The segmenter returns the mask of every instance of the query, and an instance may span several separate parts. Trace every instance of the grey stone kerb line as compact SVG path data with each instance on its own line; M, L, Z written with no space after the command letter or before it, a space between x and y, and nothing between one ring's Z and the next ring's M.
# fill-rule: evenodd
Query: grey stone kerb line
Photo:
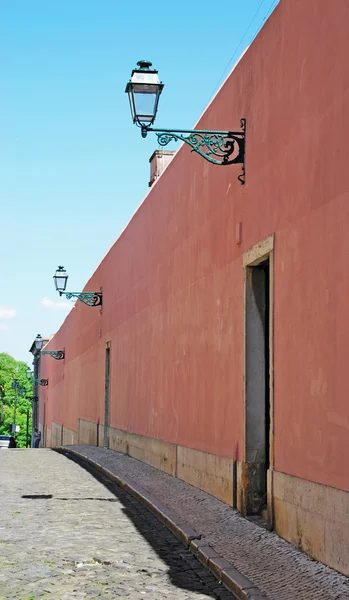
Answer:
M236 569L233 565L223 558L208 544L201 534L197 532L186 523L173 511L168 509L150 494L132 481L124 479L116 475L95 461L88 458L74 450L63 447L57 447L52 449L69 457L76 458L79 462L89 464L133 496L139 501L151 512L177 537L220 582L240 600L266 600L266 596L249 580Z

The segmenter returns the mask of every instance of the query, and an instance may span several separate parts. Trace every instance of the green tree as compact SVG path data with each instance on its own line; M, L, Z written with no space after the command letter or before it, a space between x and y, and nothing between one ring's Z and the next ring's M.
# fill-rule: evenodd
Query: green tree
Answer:
M9 435L11 426L14 422L14 411L16 403L16 425L19 425L20 431L15 434L17 447L26 447L26 428L27 412L31 418L32 411L32 404L30 398L33 393L32 386L32 382L27 379L26 372L29 366L25 363L20 361L16 361L13 357L5 353L0 353L0 434L5 435ZM32 423L30 417L29 430L30 436ZM16 382L16 388L13 387L13 382Z

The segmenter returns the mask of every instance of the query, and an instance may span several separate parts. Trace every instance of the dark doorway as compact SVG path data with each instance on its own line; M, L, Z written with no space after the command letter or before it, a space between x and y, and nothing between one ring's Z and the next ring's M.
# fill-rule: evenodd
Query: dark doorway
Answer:
M104 439L103 446L108 449L109 445L109 432L110 410L110 342L108 342L106 347L105 354L105 398L104 421Z
M245 329L245 392L246 430L246 462L248 463L249 483L247 494L247 514L255 514L262 513L267 506L267 472L270 467L270 320L270 262L268 257L254 266L247 266L246 281Z

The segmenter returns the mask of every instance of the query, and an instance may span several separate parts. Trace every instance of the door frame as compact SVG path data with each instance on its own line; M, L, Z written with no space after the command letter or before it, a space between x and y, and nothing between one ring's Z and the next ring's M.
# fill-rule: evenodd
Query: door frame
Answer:
M240 512L245 515L249 514L248 497L248 492L250 479L247 461L246 432L247 425L246 414L246 304L247 300L246 295L246 285L249 274L249 268L256 266L269 258L269 418L270 422L269 429L269 468L267 471L267 518L269 526L273 528L273 517L274 513L273 504L273 481L274 459L274 357L273 337L274 321L274 235L271 235L266 238L243 253L244 285L243 326L243 456L242 454L243 462L240 469L240 475L238 485L239 491L237 500Z

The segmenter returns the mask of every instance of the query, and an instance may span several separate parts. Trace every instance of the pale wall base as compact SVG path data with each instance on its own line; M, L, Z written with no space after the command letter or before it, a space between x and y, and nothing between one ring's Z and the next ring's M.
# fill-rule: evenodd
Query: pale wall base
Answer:
M44 440L44 447L50 448L52 444L51 441L51 429L50 429L46 427L45 429Z
M78 435L76 431L67 428L63 426L62 435L62 445L74 445L78 443Z
M164 441L135 434L109 427L109 448L128 455L169 474L177 477L213 495L233 507L234 471L234 459L223 457L200 451L175 445ZM79 419L79 444L97 445L97 428L96 424ZM104 425L98 425L98 445L103 447L104 437Z
M73 445L78 443L78 436L77 432L66 427L60 424L52 422L52 429L50 430L46 427L46 440L45 447L55 447L65 445Z
M280 536L300 548L314 558L349 576L349 493L275 471L268 471L268 510L269 522ZM235 506L235 500L239 511L244 513L244 490L246 486L243 464L230 458L223 457L112 428L109 428L109 448L129 455L207 492L231 506ZM58 446L65 444L87 444L103 446L104 426L80 419L77 433L52 422L52 430L46 429L47 445Z
M274 471L273 478L274 527L278 534L314 558L349 576L349 493L333 488Z
M51 445L52 447L61 446L62 444L62 429L63 425L52 422L51 433Z
M78 439L77 443L82 444L97 445L97 436L98 424L82 419L78 419Z
M176 446L172 444L159 440L131 433L116 429L109 428L109 448L119 451L148 464L171 475L176 475Z
M185 481L213 495L232 506L234 481L233 482L234 464L233 459L218 456L204 452L171 444L164 441L110 428L109 433L109 448L129 455L156 468Z
M234 485L235 481L234 460L230 458L219 456L185 447L177 446L177 477L194 486L199 488L216 497L230 506L234 506Z
M39 447L44 448L42 447L47 447L47 429L44 425L39 422L38 427L38 428L42 435L41 434L41 439ZM33 441L32 436L30 436L30 444Z

